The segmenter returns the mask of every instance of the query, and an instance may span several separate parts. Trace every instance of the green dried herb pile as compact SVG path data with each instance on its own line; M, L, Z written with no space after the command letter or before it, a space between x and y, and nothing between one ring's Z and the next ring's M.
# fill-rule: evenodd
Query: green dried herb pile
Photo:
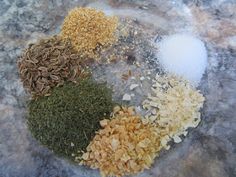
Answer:
M100 128L100 120L105 117L109 117L113 107L112 96L111 90L107 88L104 84L98 84L89 79L85 79L76 84L72 83L67 83L60 87L55 87L49 97L41 97L36 100L29 101L29 114L27 118L28 126L34 137L57 154L68 158L69 159L74 160L74 154L78 154L78 150L81 151L85 150L91 140L94 136L96 131Z
M69 41L63 41L59 36L54 36L47 39L42 39L38 42L34 44L30 44L20 58L18 62L19 74L25 88L34 96L48 95L51 89L55 86L63 85L64 81L76 81L78 76L82 77L85 73L83 64L79 55L73 48Z

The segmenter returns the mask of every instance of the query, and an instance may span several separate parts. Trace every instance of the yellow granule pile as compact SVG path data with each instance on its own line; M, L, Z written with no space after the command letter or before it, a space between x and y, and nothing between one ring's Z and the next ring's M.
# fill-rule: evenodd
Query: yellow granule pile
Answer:
M147 109L148 114L145 117L145 121L153 123L157 126L165 128L168 135L171 138L177 143L181 142L181 138L178 136L182 135L187 136L187 129L191 127L197 127L200 121L200 108L203 108L204 99L203 95L197 90L191 86L189 82L180 78L173 76L161 76L163 77L157 75L155 80L153 82L153 87L152 89L153 93L149 95L147 99L143 103L143 108ZM168 137L166 140L169 141Z
M135 174L149 168L153 162L158 153L163 147L161 143L162 132L152 125L143 123L140 116L134 114L133 108L125 108L115 107L115 113L114 117L110 120L106 119L100 122L103 129L99 130L94 138L87 148L87 152L83 154L81 164L85 164L93 168L99 168L102 176L119 176Z
M80 8L75 8L70 11L68 15L65 19L62 27L61 36L64 38L69 38L74 46L82 55L87 57L96 58L96 49L108 46L116 40L115 31L118 25L118 19L115 17L109 17L105 15L102 11L98 11L92 8L86 8L78 7Z

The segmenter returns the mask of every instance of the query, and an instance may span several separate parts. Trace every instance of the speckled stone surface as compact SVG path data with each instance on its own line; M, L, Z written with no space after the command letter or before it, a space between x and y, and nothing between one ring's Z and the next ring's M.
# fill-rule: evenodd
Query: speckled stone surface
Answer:
M199 88L205 96L206 100L202 114L202 121L198 127L192 130L182 143L173 145L169 151L163 151L150 170L145 171L137 176L142 177L236 177L236 171L236 55L236 0L230 0L164 0L150 0L144 1L136 0L87 1L83 0L0 0L0 118L0 177L99 177L98 171L75 165L55 156L52 152L43 147L32 137L27 129L25 117L26 113L26 104L28 97L19 80L16 64L17 58L29 42L33 42L42 37L58 33L62 22L68 10L76 6L90 6L105 9L106 13L113 14L134 19L151 35L160 39L166 35L181 32L185 32L193 34L204 41L208 50L208 66ZM116 99L121 99L123 94L129 91L127 83L118 82L119 67L136 70L135 66L130 66L125 63L119 62L112 65L103 65L104 70L99 69L95 65L94 76L97 80L106 80L117 92ZM148 68L148 63L143 62L142 56L137 58L141 63L141 68ZM137 99L130 102L138 105L141 100ZM145 90L137 90L137 95L144 94Z

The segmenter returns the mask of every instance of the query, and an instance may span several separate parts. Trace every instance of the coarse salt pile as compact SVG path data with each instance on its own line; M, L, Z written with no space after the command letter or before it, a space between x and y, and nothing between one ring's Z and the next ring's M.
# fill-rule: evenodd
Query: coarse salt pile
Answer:
M111 44L116 40L115 31L118 25L118 19L115 17L110 17L105 15L104 12L91 8L85 8L79 7L81 8L75 8L70 11L68 15L65 19L62 27L61 36L64 38L69 38L74 46L83 56L91 57L93 58L97 56L96 51L99 47L103 47L107 46Z
M207 63L207 52L204 43L200 40L190 35L186 34L177 34L166 37L159 45L160 46L159 53L159 59L161 64L167 72L180 76L186 79L195 85L198 85L204 73Z
M120 176L134 174L142 171L149 168L153 162L158 153L162 148L167 146L164 140L162 143L162 137L165 137L165 132L162 132L162 130L157 130L156 127L148 123L146 124L142 122L140 116L134 114L133 108L126 108L115 107L115 113L114 117L110 120L106 119L100 122L103 129L99 130L94 138L87 148L87 152L83 154L81 163L89 166L93 168L99 168L102 176Z
M156 124L158 128L162 127L166 129L170 138L173 138L174 142L178 143L182 141L181 140L180 135L187 135L187 129L191 127L197 127L200 121L200 109L203 105L204 99L203 95L193 88L190 83L185 80L179 78L174 76L162 76L157 75L155 80L153 82L153 89L152 87L153 94L148 96L148 97L143 103L143 108L148 109L147 114L145 117L145 121L147 121Z

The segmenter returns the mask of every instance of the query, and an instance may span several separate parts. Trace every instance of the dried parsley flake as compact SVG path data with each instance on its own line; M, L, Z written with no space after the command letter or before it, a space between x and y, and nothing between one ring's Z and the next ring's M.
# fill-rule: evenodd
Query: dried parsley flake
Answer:
M103 84L98 84L88 79L79 82L79 84L67 83L61 87L54 88L51 95L48 97L41 97L36 100L30 101L28 105L29 110L29 114L27 118L28 126L34 137L58 155L73 159L72 155L77 153L78 149L80 151L85 150L90 141L100 127L99 121L105 116L105 117L109 116L112 110L113 106L111 91Z

